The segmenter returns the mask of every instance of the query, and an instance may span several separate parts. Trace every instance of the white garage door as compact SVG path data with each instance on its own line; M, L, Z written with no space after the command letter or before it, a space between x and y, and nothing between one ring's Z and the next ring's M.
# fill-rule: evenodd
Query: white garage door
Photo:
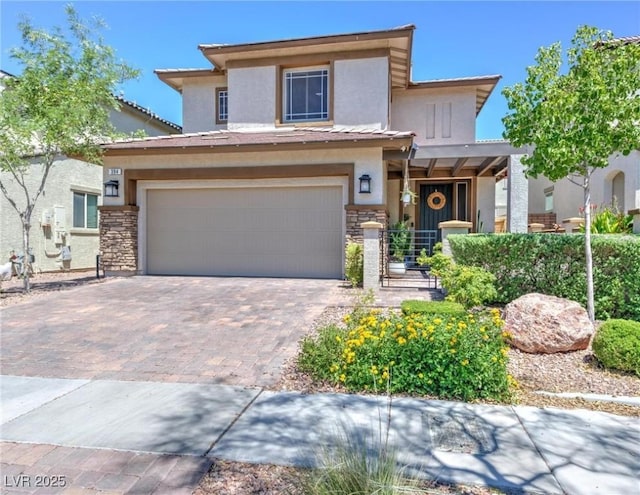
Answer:
M343 214L342 187L308 187L227 188L147 190L147 273L151 274L333 278L340 278L342 274Z

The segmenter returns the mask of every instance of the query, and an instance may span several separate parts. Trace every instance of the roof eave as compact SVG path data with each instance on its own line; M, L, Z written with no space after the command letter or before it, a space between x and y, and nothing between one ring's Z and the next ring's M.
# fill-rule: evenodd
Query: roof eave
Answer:
M180 93L182 92L183 83L185 78L200 77L208 77L223 76L224 72L217 69L216 67L212 69L157 69L153 71L161 81Z
M334 44L343 43L390 39L406 37L409 41L409 54L415 25L407 25L388 30L361 32L355 33L320 36L262 42L228 45L200 44L198 48L209 62L220 69L224 69L224 58L228 55L250 52L261 52L269 50ZM220 61L222 55L223 61Z
M201 144L180 146L153 146L153 144L143 147L139 146L133 147L112 147L118 146L117 142L102 145L105 156L125 156L149 154L183 154L245 152L258 152L268 150L277 151L323 149L330 147L339 148L373 148L380 147L384 150L400 150L410 148L413 143L413 136L403 136L374 139L357 140L294 142L237 144L227 145L213 144L205 145Z

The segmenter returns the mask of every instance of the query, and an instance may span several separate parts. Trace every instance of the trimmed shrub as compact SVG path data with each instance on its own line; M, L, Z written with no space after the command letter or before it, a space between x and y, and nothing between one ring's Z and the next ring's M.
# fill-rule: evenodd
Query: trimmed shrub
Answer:
M540 234L486 234L473 236L453 235L448 237L456 263L464 265L482 267L495 275L497 294L495 302L507 303L527 293L537 292L573 300L586 306L586 276L584 246L584 236L580 234L564 235ZM640 321L640 237L617 235L592 235L592 241L596 318L601 319L622 318Z
M448 301L435 301L413 300L406 300L401 303L401 310L404 315L419 314L444 315L451 315L462 316L466 315L466 310L461 304Z
M345 275L347 279L353 287L361 286L363 282L364 266L363 246L359 243L349 242L346 248L345 259Z
M450 271L453 266L453 259L449 256L445 255L440 252L437 252L431 256L428 256L424 247L420 253L419 257L416 260L420 266L429 266L432 274L440 278L445 272Z
M457 302L468 308L482 305L488 302L493 302L497 296L497 292L494 285L496 278L494 275L483 268L474 266L454 265L451 269L442 273L441 278L442 286L446 289L447 293L446 300Z
M596 333L592 345L593 351L597 359L607 368L624 371L633 372L640 377L640 323L632 321L619 319L612 319L603 323Z

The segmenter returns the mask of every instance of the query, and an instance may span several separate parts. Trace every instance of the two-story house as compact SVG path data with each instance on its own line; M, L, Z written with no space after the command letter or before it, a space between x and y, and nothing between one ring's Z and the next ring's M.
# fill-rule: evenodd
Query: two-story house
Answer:
M437 230L440 221L459 219L493 229L496 177L503 173L515 151L506 142L475 142L475 119L501 76L488 76L417 82L411 80L413 25L388 30L234 45L199 45L199 49L212 67L201 69L157 69L157 77L182 94L183 135L122 141L106 145L104 180L119 180L118 196L106 197L101 211L102 259L106 272L123 273L244 276L343 277L345 241L362 237L361 223L373 219L388 225L408 215L414 229Z

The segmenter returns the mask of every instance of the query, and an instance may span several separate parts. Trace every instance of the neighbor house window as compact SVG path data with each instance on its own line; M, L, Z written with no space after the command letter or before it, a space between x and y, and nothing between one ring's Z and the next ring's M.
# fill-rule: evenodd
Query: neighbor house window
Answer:
M552 187L544 190L544 202L545 212L549 212L553 211L554 206L553 199L553 192L554 188Z
M329 97L328 78L329 71L326 67L317 69L295 70L284 70L283 75L283 106L284 122L324 121L329 119Z
M73 228L98 228L98 196L94 194L75 192L73 194Z
M228 92L227 88L218 88L217 91L217 123L223 123L228 121Z

